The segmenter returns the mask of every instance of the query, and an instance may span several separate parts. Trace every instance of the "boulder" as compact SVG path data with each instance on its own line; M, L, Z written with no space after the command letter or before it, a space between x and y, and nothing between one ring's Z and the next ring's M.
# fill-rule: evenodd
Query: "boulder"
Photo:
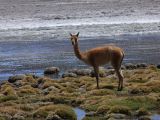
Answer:
M30 85L32 86L30 87L37 88L39 87L39 84L37 83L35 83Z
M54 113L54 112L50 112L47 117L46 120L64 120L59 116Z
M69 70L68 73L73 73L79 76L90 76L92 71L91 69L78 69L80 70L76 69L72 69L74 70Z
M111 69L106 72L106 76L113 75L115 74L115 70L113 69Z
M77 76L77 74L69 72L65 72L62 76L62 78L68 77L72 77L76 78Z
M112 114L108 114L107 117L108 118L110 118L111 120L111 118L115 120L119 119L123 120L122 119L124 120L128 118L128 116L124 114L116 113L110 113Z
M96 112L91 111L91 112L86 113L86 116L91 117L96 115Z
M160 64L159 65L158 63L157 68L160 69Z
M56 93L59 89L53 86L50 86L50 87L43 89L42 93L45 95L49 94L50 91L56 91Z
M90 76L92 71L91 69L81 69L77 71L76 74L82 76Z
M14 81L14 85L19 88L20 86L21 88L22 84L20 81L16 81L15 83Z
M11 120L12 119L12 116L7 113L6 114L2 114L0 113L0 120L2 119L2 120ZM4 118L4 119L3 119Z
M19 80L23 80L26 76L27 75L14 75L16 76L11 76L8 78L8 82L13 83Z
M140 63L135 66L138 68L146 68L148 65L145 63Z
M127 68L123 65L121 65L121 69L124 70Z
M60 69L57 67L49 67L45 69L44 74L54 74L59 73Z
M18 113L14 115L11 120L25 120L25 118L21 115Z
M137 119L139 120L151 120L150 116L142 116Z
M137 66L131 63L127 63L126 65L125 63L125 68L130 70L138 68L137 67Z

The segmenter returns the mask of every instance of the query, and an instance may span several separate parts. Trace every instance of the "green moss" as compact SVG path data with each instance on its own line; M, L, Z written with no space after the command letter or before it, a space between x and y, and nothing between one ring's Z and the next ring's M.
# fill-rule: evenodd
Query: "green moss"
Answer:
M103 114L103 115L107 113L110 109L110 106L106 105L102 105L98 107L96 113L99 114Z
M101 88L106 89L110 89L112 90L117 87L111 84L103 84L102 83Z
M31 87L31 85L26 85L21 87L20 86L18 93L18 95L29 94L39 94L39 89Z
M150 88L152 92L156 92L159 93L160 91L160 81L158 80L154 80L147 82L145 85L149 88Z
M0 103L12 100L16 100L19 99L15 96L0 96Z
M6 117L0 116L0 120L6 120Z
M150 93L151 92L151 88L144 86L135 86L131 88L130 88L129 92L131 93L129 94L143 94Z
M106 120L106 118L105 117L101 117L97 116L91 117L85 116L87 117L83 118L83 120Z
M88 116L83 119L90 120L100 120L107 119L104 117L108 112L128 114L127 112L131 110L135 114L136 110L139 116L147 113L144 112L153 110L157 111L160 107L159 101L160 99L160 81L159 83L160 76L160 72L154 68L154 69L148 67L147 69L124 70L124 87L123 91L117 91L118 79L111 75L109 78L102 77L99 81L100 85L100 89L96 89L96 79L88 76L84 76L76 78L64 78L58 81L56 81L46 78L40 78L36 79L31 76L27 76L24 80L19 81L22 86L17 88L13 83L6 82L1 85L0 94L0 102L1 106L0 111L3 114L13 115L18 112L24 112L25 114L32 113L35 118L33 119L46 119L47 116L52 115L51 112L58 114L58 116L63 117L71 117L72 112L68 112L69 110L64 107L62 108L60 104L64 104L81 107L87 111L92 111L96 113L94 117ZM37 84L40 86L37 88L33 88L35 87L30 85ZM24 119L29 120L32 116L28 116ZM44 95L45 90L50 92L46 95ZM7 109L3 109L4 105ZM59 105L53 105L53 103L57 104ZM140 109L142 107L144 111Z
M149 80L148 79L144 79L140 77L141 78L136 78L138 77L134 78L133 78L129 80L129 82L140 83L145 83Z
M97 108L100 106L98 104L94 104L88 105L90 104L86 104L81 106L87 111L97 111Z
M94 96L92 95L97 96L110 95L114 95L114 91L106 89L95 89L97 90L92 90L88 92L89 97L90 96Z
M138 109L142 107L144 107L146 109L152 109L156 108L157 104L157 101L153 99L146 96L137 96L133 97L127 98L121 101L122 106L123 104L129 107L134 110Z
M33 106L32 108L31 106L26 104L23 104L19 106L19 110L20 109L24 111L32 111L33 110Z
M8 86L4 88L3 93L4 95L15 96L16 96L16 92L13 87L9 86Z
M31 84L38 82L36 81L38 80L34 79L32 75L27 75L23 81L28 83Z
M43 98L42 99L43 102L53 102L57 104L71 104L71 101L73 101L72 97L61 96L59 95L60 96L56 95L48 95Z
M76 115L74 111L71 107L64 105L49 105L41 107L32 115L35 117L42 118L46 118L48 115L50 111L55 112L55 114L56 114L62 118L63 119L76 120Z
M99 70L99 76L101 77L105 77L106 75L106 70L102 68L100 69Z
M131 115L131 111L129 107L118 105L111 107L111 109L107 112L110 113L121 113L122 114Z

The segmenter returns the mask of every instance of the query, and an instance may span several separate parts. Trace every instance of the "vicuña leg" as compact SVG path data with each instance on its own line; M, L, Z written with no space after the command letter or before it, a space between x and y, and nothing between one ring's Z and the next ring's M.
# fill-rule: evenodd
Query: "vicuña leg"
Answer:
M123 88L123 77L122 73L120 69L119 70L115 69L115 71L117 75L119 80L118 91L121 91Z
M121 69L121 61L119 62L115 62L117 61L113 62L112 63L113 68L114 68L119 80L118 87L118 91L121 91L123 88L123 75Z
M94 71L97 83L97 89L99 89L99 67L95 66L94 67Z

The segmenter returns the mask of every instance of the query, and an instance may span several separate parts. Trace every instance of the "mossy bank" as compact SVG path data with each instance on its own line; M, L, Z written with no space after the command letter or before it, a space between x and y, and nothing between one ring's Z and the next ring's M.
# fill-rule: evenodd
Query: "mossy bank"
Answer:
M100 79L100 89L96 89L96 82L94 77L86 76L66 77L59 80L55 80L45 77L37 77L33 75L26 75L20 79L10 82L6 81L1 83L0 92L0 120L12 119L21 120L23 119L28 120L35 120L33 119L46 120L55 119L62 120L76 120L77 118L76 114L73 109L73 107L79 107L83 109L87 112L86 116L83 120L89 120L118 119L129 119L146 117L149 119L150 115L154 112L160 112L160 70L153 65L144 68L130 69L132 70L125 69L123 70L124 76L124 89L121 91L117 91L118 80L114 74L108 74L104 78L103 74Z

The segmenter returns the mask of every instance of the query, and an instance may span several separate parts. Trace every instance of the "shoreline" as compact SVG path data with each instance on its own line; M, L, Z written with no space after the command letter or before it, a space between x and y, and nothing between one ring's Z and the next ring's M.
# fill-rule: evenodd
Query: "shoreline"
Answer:
M65 39L58 40L54 38L50 37L44 37L40 36L41 39L28 41L28 38L32 39L33 38L29 36L27 37L17 37L13 38L12 41L11 41L7 39L9 41L1 41L0 50L1 58L0 63L0 68L1 74L0 79L6 79L6 77L11 76L15 74L32 73L37 73L35 74L43 75L43 70L48 67L53 66L59 67L63 73L67 70L75 68L79 69L80 68L84 68L88 67L82 62L77 59L74 54L73 51L69 38ZM125 58L123 64L129 63L133 63L133 64L137 63L158 64L159 64L159 60L160 58L159 54L160 44L160 39L159 41L160 36L159 32L155 32L157 33L151 33L143 34L137 33L139 34L123 34L106 37L96 37L92 38L90 37L86 38L80 37L79 43L80 45L80 50L83 51L90 49L94 47L99 46L106 44L114 44L124 49L125 53ZM17 40L19 41L14 41L13 39Z

